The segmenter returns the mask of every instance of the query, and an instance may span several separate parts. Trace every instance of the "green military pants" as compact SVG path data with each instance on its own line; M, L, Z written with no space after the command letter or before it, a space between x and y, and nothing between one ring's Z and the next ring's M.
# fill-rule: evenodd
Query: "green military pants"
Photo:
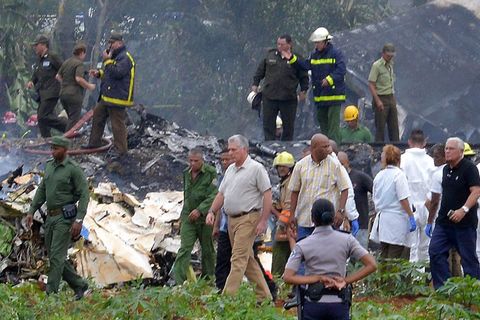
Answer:
M50 265L48 273L47 293L56 293L59 287L60 281L63 278L73 290L81 289L87 286L87 282L78 275L72 265L66 260L67 256L67 251L71 243L71 236L70 229L74 220L66 220L61 214L53 217L48 216L44 225L45 231L45 242L49 259Z
M320 126L321 133L325 135L330 139L334 140L338 143L340 143L340 137L339 133L341 104L337 105L323 106L317 106L317 119Z
M187 278L187 272L190 265L191 258L191 254L194 245L197 239L200 241L201 250L202 276L213 278L215 265L215 253L212 235L213 227L207 225L203 222L190 223L187 218L183 218L182 221L180 231L181 241L181 245L176 257L173 270L176 283L181 285Z
M275 241L273 245L272 252L272 274L275 275L280 276L284 273L285 267L291 252L290 245L288 241Z

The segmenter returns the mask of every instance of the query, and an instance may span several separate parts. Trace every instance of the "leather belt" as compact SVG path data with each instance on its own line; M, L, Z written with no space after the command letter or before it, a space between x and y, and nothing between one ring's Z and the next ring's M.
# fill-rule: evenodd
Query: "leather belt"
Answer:
M47 212L48 216L55 216L59 215L63 213L62 208L59 208L55 209L47 209Z
M247 212L242 212L238 214L232 215L227 216L230 218L237 218L251 213L255 211L259 211L261 209L253 209Z

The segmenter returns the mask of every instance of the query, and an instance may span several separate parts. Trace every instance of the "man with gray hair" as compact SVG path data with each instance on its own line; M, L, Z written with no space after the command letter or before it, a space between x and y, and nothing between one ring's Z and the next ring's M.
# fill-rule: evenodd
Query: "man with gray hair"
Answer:
M476 252L476 230L478 222L476 213L477 207L477 201L480 195L480 180L479 173L474 163L463 158L464 143L461 139L454 137L447 140L445 148L445 159L447 163L443 169L441 205L433 232L429 248L430 263L433 283L435 290L442 286L447 279L451 277L448 261L449 251L452 247L456 247L461 257L461 263L465 274L480 280L480 267Z
M204 222L208 211L217 192L216 181L216 168L204 163L203 152L200 148L192 148L188 155L189 167L185 169L183 174L184 194L184 203L181 215L181 224L180 228L181 244L174 264L173 271L176 284L182 284L187 278L187 274L190 264L192 248L198 238L201 247L202 261L202 276L213 278L215 263L215 254L212 235L212 227Z
M223 207L228 217L228 233L232 246L231 269L226 281L223 294L235 294L240 286L244 275L256 285L255 290L258 300L271 300L272 297L260 267L254 257L253 244L256 236L264 234L267 226L267 221L271 212L272 200L271 185L268 174L263 166L248 155L248 141L243 135L234 135L228 139L228 147L229 153L235 162L226 171L218 192L208 213L206 223L210 225L214 224L217 211Z

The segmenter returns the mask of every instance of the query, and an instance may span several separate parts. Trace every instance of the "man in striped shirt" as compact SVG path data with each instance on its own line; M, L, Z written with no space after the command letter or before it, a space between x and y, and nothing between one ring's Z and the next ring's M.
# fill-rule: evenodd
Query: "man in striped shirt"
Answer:
M291 211L295 213L294 218L297 225L297 239L299 240L311 234L314 228L311 218L311 209L314 201L320 198L327 199L333 203L336 209L334 226L338 227L346 217L345 212L345 207L348 195L348 176L341 168L341 164L333 159L329 153L330 143L328 137L322 134L315 134L311 139L311 154L302 159L295 165L289 186L289 188L292 192L291 199Z

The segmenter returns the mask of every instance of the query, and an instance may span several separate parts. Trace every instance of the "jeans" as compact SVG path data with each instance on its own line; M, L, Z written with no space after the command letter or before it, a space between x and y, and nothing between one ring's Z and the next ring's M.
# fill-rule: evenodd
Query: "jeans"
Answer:
M306 237L312 234L315 228L313 227L304 227L298 226L297 229L297 242ZM297 274L301 275L305 275L305 266L304 262L302 262L297 272Z
M478 258L476 252L476 240L477 236L475 227L460 227L449 225L444 225L436 224L435 228L433 232L429 248L430 262L433 284L436 290L442 286L447 279L451 277L448 260L450 248L455 247L461 258L461 262L465 275L469 275L474 278L480 279L480 268Z

